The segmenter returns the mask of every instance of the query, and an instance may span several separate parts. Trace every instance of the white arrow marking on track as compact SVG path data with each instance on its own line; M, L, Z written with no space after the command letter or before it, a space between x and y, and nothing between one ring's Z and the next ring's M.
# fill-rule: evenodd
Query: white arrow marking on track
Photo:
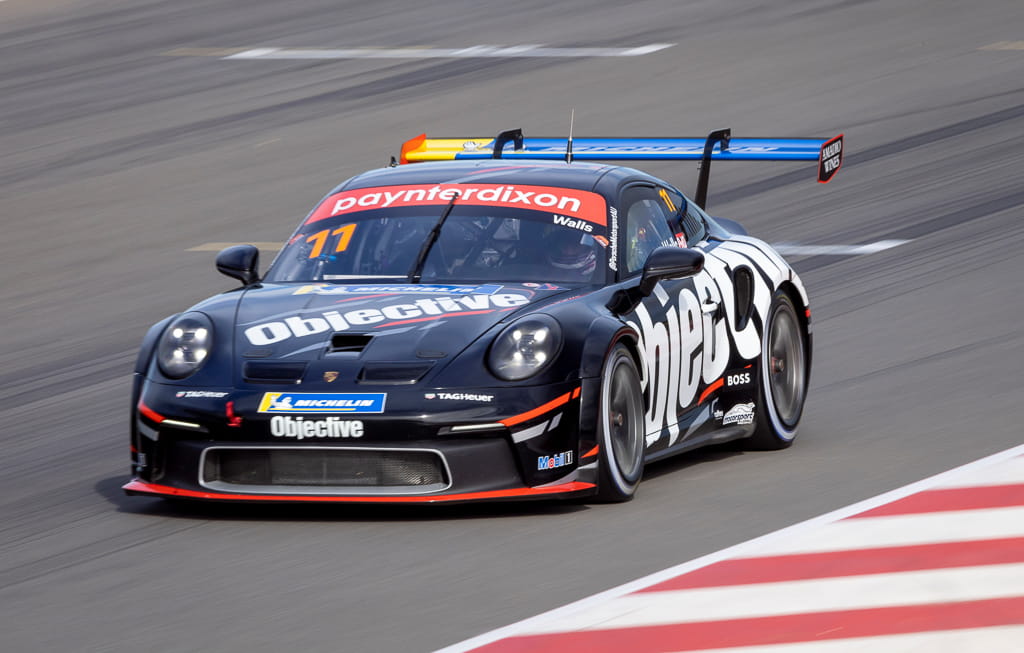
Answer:
M908 240L891 239L860 245L803 245L788 243L773 244L774 248L781 254L795 256L832 255L847 255L845 256L872 254L899 246L911 242Z

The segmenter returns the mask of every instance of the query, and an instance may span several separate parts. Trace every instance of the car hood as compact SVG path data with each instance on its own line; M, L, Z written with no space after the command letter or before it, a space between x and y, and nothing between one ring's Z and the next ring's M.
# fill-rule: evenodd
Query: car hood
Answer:
M313 283L309 284L268 284L246 291L238 306L235 337L236 353L244 359L313 360L332 353L358 354L363 360L404 361L454 357L495 324L517 314L549 303L573 289L549 284L508 284L434 285L426 284L366 285Z

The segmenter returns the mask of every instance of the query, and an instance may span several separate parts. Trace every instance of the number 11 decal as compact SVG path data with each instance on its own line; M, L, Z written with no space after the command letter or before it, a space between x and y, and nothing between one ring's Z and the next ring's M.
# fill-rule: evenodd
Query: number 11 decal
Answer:
M355 223L336 228L332 231L327 229L318 232L306 238L306 242L315 243L309 255L309 258L318 258L322 253L329 236L336 236L341 235L334 249L335 254L345 251L349 244L356 227Z

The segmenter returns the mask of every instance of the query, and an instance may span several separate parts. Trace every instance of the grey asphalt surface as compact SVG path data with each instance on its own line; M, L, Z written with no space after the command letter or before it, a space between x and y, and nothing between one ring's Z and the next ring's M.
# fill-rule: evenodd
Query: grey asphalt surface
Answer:
M985 49L1023 37L1024 7L1018 0L713 2L570 0L564 2L251 0L0 0L0 267L0 629L3 651L429 651L1018 444L1023 440L1021 370L1024 363L1024 49ZM816 343L814 376L800 440L786 452L754 453L721 447L653 465L635 501L624 505L538 504L408 509L185 506L125 496L129 376L136 348L149 324L233 283L213 269L213 253L185 251L206 242L281 241L322 194L348 175L385 163L404 140L420 133L478 136L517 126L539 136L564 134L574 107L577 135L696 136L729 125L736 136L846 136L847 163L831 185L814 184L814 167L789 164L716 164L709 202L713 214L742 219L751 232L772 242L850 245L897 238L912 242L874 255L794 259L812 296ZM526 44L623 47L673 42L668 50L633 58L284 61L224 61L215 50L266 47L457 47ZM648 168L692 191L696 166L659 164Z

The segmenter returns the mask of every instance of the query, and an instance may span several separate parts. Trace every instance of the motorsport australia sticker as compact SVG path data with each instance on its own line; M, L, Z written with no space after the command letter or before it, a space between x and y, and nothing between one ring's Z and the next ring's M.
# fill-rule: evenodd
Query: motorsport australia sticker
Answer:
M264 413L309 414L314 413L383 413L387 393L301 393L265 392L257 412Z
M743 425L751 424L754 419L754 403L750 402L735 405L726 412L722 419L723 426L732 424Z

